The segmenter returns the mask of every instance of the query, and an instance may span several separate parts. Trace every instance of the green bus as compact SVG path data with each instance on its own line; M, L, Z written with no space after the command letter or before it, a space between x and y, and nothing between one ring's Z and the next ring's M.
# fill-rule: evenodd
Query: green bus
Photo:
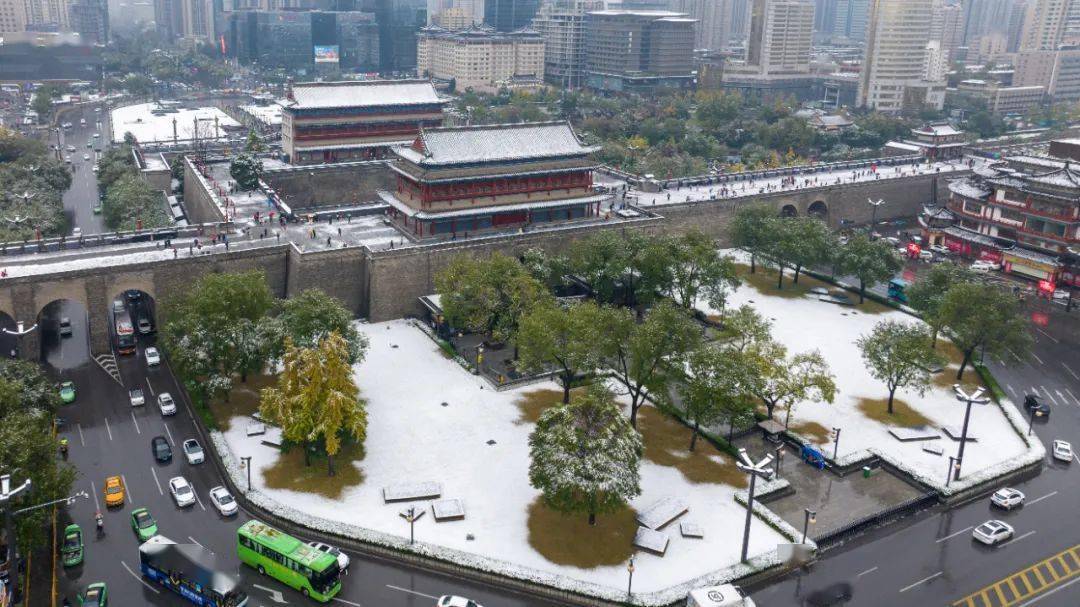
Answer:
M341 573L335 556L320 551L289 535L258 520L249 520L238 529L238 557L244 563L256 569L262 575L267 575L321 602L329 602L341 589L340 577Z

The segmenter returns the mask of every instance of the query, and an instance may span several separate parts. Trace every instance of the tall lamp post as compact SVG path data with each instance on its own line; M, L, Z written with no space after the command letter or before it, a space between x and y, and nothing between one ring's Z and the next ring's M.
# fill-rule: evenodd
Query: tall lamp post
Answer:
M628 582L627 595L629 598L632 594L632 586L633 574L635 570L635 560L633 555L632 555L627 565L628 577Z
M1029 419L1029 427L1027 433L1028 436L1030 436L1032 432L1033 428L1033 422L1034 418L1043 416L1043 412L1036 407L1032 407Z
M953 480L960 481L960 474L966 442L972 404L986 404L990 402L990 398L982 395L984 394L984 388L980 387L970 394L966 393L959 384L953 384L954 391L958 400L966 403L966 407L958 453L956 457L956 466Z
M876 213L879 207L886 203L883 199L878 199L876 202L872 199L868 198L868 202L872 207L872 217L869 229L869 233L872 241L873 239L874 227L876 224Z
M247 477L247 491L251 492L251 466L250 462L253 456L243 456L240 458L242 461L242 466L246 469Z
M952 479L954 472L958 474L959 470L959 460L953 456L949 456L949 467L947 473L946 487L948 487Z
M816 511L812 510L808 508L804 508L804 523L802 543L805 544L807 540L808 526L812 524L816 523Z
M841 427L840 429L835 427L831 429L834 431L834 455L833 460L836 461L838 456L838 451L839 439L841 431Z
M747 562L749 536L753 505L756 477L769 475L769 465L774 457L770 454L765 456L765 458L755 464L749 457L745 449L740 447L739 452L740 461L736 462L737 467L750 475L750 483L747 502L747 511L744 528L744 534L741 555L741 562Z

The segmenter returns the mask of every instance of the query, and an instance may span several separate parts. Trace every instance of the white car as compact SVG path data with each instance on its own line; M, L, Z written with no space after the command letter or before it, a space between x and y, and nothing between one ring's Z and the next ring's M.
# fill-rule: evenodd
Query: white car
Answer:
M981 543L992 546L1007 540L1013 536L1014 530L1012 526L1000 520L990 520L976 527L973 533L973 538Z
M82 229L79 227L74 227L72 231L72 237L74 238L78 238L82 236Z
M160 364L161 360L159 351L154 347L147 347L144 353L147 365L150 366L155 366Z
M946 246L938 244L934 244L929 247L931 251L944 255L948 255L951 251Z
M129 392L129 396L130 402L132 407L141 406L145 405L145 397L142 388L132 388Z
M191 486L185 478L178 476L169 480L169 486L170 492L178 507L185 507L190 506L196 503L196 499L195 494Z
M991 271L995 271L999 269L998 265L988 261L978 260L971 264L970 269L974 272L983 273L987 273Z
M1011 488L1001 488L992 495L991 500L992 504L1001 508L1008 510L1018 506L1022 505L1025 499L1025 494L1018 490Z
M93 138L100 138L100 133L95 132L93 135Z
M90 156L88 154L84 154L83 156L83 160L85 161L89 161L90 160Z
M223 516L231 516L237 514L238 510L238 506L236 501L229 491L223 486L218 486L211 489L209 493L211 503L218 511Z
M921 250L919 253L919 260L926 262L932 262L934 258L933 252L926 250Z
M348 570L350 562L349 556L339 549L330 545L320 542L310 541L306 544L321 552L324 552L335 556L338 562L339 568L343 572Z
M177 411L177 406L170 393L166 392L163 392L159 394L157 399L159 408L163 416L168 416L175 415Z
M1071 444L1069 442L1062 440L1054 440L1052 446L1052 455L1055 459L1066 462L1071 462L1074 456Z
M183 442L182 446L185 456L189 464L194 465L203 463L205 455L202 448L196 439L187 439Z
M438 599L436 607L483 607L474 601L459 596L449 595L444 595Z

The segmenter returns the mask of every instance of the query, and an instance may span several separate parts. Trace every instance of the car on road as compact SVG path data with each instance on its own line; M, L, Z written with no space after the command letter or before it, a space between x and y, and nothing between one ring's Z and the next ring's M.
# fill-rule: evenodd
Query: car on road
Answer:
M76 150L75 146L71 145L67 145L64 149L68 152L75 152Z
M72 231L72 237L75 238L80 238L82 235L82 229L79 227L75 227Z
M133 530L141 543L158 534L158 528L156 522L147 508L138 508L131 512L131 524Z
M483 607L474 601L463 597L452 595L444 595L439 598L435 607Z
M1026 394L1024 400L1024 408L1030 412L1037 413L1045 417L1050 415L1051 410L1050 406L1040 400L1037 394Z
M70 164L72 163L72 159L70 155L69 155L65 157L65 162L66 164Z
M338 548L321 542L313 541L308 541L307 545L319 551L333 555L337 559L339 568L341 571L345 572L349 569L350 557Z
M123 505L125 500L125 487L121 476L111 476L106 478L103 490L104 494L105 503L107 507L118 507Z
M934 244L929 247L931 251L943 255L948 255L952 252L946 246L939 244Z
M126 296L127 300L131 303L135 303L141 300L141 292L137 290L126 290Z
M101 214L102 212L102 205L100 201L95 203L92 210L94 214Z
M80 118L80 124L81 126L85 126L86 125L86 121L85 118Z
M172 450L170 445L164 436L155 436L151 441L151 447L154 458L159 462L169 462L172 458Z
M974 529L973 534L973 538L977 541L990 546L998 544L1007 540L1014 535L1014 530L1012 526L1002 521L996 519L985 522Z
M61 549L62 564L66 567L76 566L83 562L84 550L81 527L76 524L72 524L65 527L63 542Z
M133 388L129 390L129 398L131 406L135 407L145 405L145 397L143 392L141 388Z
M96 132L93 134L93 138L100 138L100 133Z
M237 514L238 510L238 506L236 500L224 486L218 486L213 488L209 492L210 500L212 504L222 516L231 516Z
M93 147L93 141L92 139L87 141L87 145L85 146L89 149L92 149Z
M183 476L178 476L169 480L169 490L178 507L185 507L190 506L196 503L196 497L191 485Z
M189 464L194 465L199 464L204 462L205 455L203 449L196 439L191 438L184 441L182 447L185 457Z
M60 386L60 396L63 403L69 404L75 401L76 397L76 392L74 383L71 381L63 381Z
M90 160L90 156L88 154L84 154L83 156L83 160L85 161L89 161Z
M59 334L63 337L68 337L72 335L73 331L71 323L70 318L66 317L61 317L59 324Z
M1023 505L1025 498L1025 494L1016 489L1006 487L998 490L992 494L991 503L994 505L1007 510L1011 510L1015 507Z
M161 361L160 354L156 347L151 346L146 348L144 352L145 359L148 366L155 366L159 365Z
M982 260L977 260L972 263L969 269L974 272L981 273L986 273L998 270L999 266L991 262Z
M926 250L921 250L919 253L919 260L925 262L930 262L934 261L935 257L933 252Z
M95 107L94 111L97 113L100 113L102 111L101 107Z
M117 299L112 302L112 310L114 314L121 313L125 311L125 307L123 301Z
M80 602L82 607L107 607L108 603L107 598L108 598L107 587L105 583L101 582L97 582L89 585L84 593L80 597Z
M140 317L137 321L137 326L139 333L144 335L152 333L153 327L151 323L148 318L144 317Z
M1071 462L1074 456L1071 444L1069 442L1062 440L1054 440L1052 446L1052 456L1059 461Z
M160 412L164 416L168 416L175 415L177 411L177 406L170 393L166 392L163 392L158 395L157 400Z

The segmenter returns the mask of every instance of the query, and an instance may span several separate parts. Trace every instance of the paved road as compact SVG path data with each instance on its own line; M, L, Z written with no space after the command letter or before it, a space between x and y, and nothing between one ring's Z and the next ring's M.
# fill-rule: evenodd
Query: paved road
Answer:
M314 604L272 580L260 577L235 558L235 529L250 517L244 512L231 519L221 518L207 501L208 489L223 483L212 464L188 465L178 445L195 434L190 411L182 405L177 416L163 418L152 401L140 408L130 407L126 388L140 386L150 399L163 391L179 393L178 384L167 367L146 369L141 352L147 343L140 343L138 355L122 357L118 366L122 385L85 356L85 335L77 325L74 336L60 340L47 338L49 361L60 361L64 369L51 370L77 382L78 400L63 410L68 422L64 432L71 442L70 460L81 472L74 489L91 491L91 500L81 500L69 511L70 518L83 527L87 542L85 565L59 572L59 589L69 599L92 582L105 581L116 605L190 605L162 588L147 586L138 574L138 545L129 525L131 510L146 506L158 521L160 533L176 541L197 542L230 559L239 570L254 607L275 605L268 592L254 587L253 583L282 593L289 605ZM489 606L519 607L553 605L547 602L352 553L352 564L337 604L344 605L417 607L434 605L434 597L444 594L462 594ZM168 493L168 479L181 474L193 484L201 502L184 510L175 506ZM123 507L105 511L101 487L106 476L121 474L127 485L128 499ZM169 464L157 464L150 454L150 439L162 435L174 445L174 458ZM94 513L99 507L105 516L106 536L95 538ZM38 594L30 604L46 605Z
M60 139L64 156L72 158L73 176L72 186L64 195L64 207L72 228L77 227L81 228L84 235L107 232L102 215L95 215L92 210L97 198L97 186L96 175L91 169L100 154L108 144L110 132L107 121L108 111L95 112L93 106L85 106L66 113L63 120L73 124L72 128L60 131ZM52 132L50 143L56 144L56 133ZM85 127L79 124L81 118L87 121ZM94 147L88 148L87 143L93 141ZM75 148L73 152L66 149L69 145ZM94 133L100 133L100 137L94 138ZM90 160L84 160L84 155L88 155Z

